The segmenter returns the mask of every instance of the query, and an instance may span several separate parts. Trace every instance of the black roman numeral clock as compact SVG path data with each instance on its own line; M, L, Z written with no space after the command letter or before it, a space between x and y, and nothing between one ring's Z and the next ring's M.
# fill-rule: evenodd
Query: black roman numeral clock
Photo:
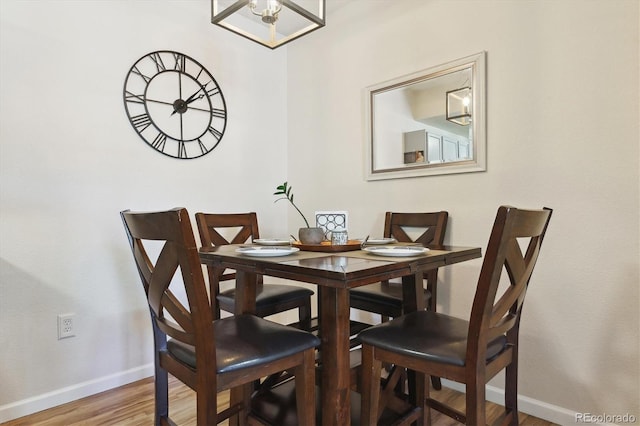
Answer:
M123 95L126 112L133 127L141 138L152 148L165 155L181 159L190 159L200 157L210 152L220 143L226 127L227 115L225 100L221 90L215 79L200 63L186 55L173 51L155 51L140 58L130 69L125 80Z

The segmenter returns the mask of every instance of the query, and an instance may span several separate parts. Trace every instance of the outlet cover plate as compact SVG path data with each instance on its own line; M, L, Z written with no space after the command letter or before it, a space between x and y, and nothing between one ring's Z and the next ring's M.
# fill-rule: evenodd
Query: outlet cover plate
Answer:
M75 336L75 314L72 313L68 314L64 314L58 315L58 340L71 337Z

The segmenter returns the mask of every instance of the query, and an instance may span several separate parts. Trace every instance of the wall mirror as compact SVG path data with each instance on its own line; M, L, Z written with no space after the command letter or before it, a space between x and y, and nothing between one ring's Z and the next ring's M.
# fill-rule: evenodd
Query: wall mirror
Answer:
M486 120L485 116L486 52L477 54L371 86L367 87L364 94L365 112L366 180L375 180L458 173L486 171Z

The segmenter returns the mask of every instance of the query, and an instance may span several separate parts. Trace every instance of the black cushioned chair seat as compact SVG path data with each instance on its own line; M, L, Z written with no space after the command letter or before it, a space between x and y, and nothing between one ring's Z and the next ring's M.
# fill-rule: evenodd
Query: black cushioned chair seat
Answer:
M400 312L402 311L403 300L402 293L402 284L393 282L385 283L378 282L373 284L368 285L351 289L350 292L351 307L358 308L355 305L358 301L374 303L378 305L384 305L396 309ZM426 289L424 292L426 303L430 297L430 293Z
M393 352L408 355L426 360L455 365L464 366L467 347L467 336L469 325L468 321L430 311L418 311L372 327L361 332L359 336L362 342ZM506 346L506 336L501 336L488 344L487 361L499 354Z
M217 372L222 373L265 364L319 345L321 340L307 332L289 327L251 315L244 314L218 320L214 322L216 345ZM194 347L172 339L167 342L167 351L179 360L196 369L196 361Z
M256 304L256 308L259 316L261 311L278 304L302 299L306 299L313 295L313 291L303 287L287 285L269 284L269 285L257 287ZM234 306L235 302L235 297L236 287L222 292L216 298L222 306Z

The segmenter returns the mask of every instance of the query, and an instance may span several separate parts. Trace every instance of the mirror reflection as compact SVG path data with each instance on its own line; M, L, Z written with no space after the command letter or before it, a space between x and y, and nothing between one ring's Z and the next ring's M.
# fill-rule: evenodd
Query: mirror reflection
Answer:
M367 178L371 180L436 174L468 172L485 170L484 67L485 52L367 88L366 92L368 164Z

